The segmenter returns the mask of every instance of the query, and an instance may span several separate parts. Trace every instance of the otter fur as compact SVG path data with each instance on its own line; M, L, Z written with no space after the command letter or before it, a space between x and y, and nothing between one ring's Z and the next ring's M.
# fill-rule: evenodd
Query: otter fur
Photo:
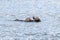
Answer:
M30 18L26 18L25 21L27 22L31 22L34 21Z

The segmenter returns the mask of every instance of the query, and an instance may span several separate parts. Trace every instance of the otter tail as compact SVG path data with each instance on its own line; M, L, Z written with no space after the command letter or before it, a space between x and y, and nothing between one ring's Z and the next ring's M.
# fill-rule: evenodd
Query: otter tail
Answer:
M15 19L14 21L25 21L23 20Z

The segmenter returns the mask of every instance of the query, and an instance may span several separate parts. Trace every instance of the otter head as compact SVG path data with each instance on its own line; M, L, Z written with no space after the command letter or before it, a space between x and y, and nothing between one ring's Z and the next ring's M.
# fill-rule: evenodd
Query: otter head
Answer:
M34 21L36 22L40 22L40 19L37 17L35 17L33 16Z

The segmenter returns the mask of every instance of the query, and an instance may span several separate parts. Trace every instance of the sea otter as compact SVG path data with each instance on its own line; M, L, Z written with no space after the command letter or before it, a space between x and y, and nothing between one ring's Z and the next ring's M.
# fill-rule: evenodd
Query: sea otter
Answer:
M24 19L26 20L22 20L16 19L13 21L17 21L26 22L41 22L41 21L38 17L34 17L33 15L33 20L30 18L28 17Z

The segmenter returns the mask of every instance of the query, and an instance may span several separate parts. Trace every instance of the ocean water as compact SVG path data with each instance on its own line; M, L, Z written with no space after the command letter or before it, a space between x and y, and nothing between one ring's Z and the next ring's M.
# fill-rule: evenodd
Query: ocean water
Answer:
M0 40L60 40L60 0L0 0ZM41 20L41 22L26 22L14 21L12 20L18 19L23 20L28 17L32 18L34 16L38 16Z

